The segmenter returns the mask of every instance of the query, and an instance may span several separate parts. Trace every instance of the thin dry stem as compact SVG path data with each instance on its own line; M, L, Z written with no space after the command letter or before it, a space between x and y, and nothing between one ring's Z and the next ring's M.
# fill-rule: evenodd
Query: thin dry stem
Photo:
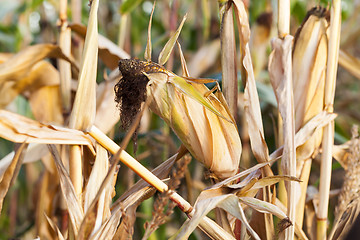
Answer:
M278 0L278 36L279 38L283 38L287 35L289 34L290 28L290 0Z
M334 123L333 121L324 128L324 132L322 145L323 147L323 153L321 158L320 181L319 193L320 199L317 217L317 240L326 239L327 220L329 196L331 176L332 154L334 139ZM330 32L328 52L328 57L325 87L325 93L324 98L325 108L329 113L333 112L333 106L335 91L336 76L339 51L341 20L341 0L333 0L332 2L330 26L329 32Z
M119 157L122 162L137 173L141 177L147 182L161 192L164 192L168 190L168 186L142 165L125 151L121 151ZM200 228L207 234L215 239L234 239L233 237L218 225L212 220L206 217L204 217L199 224ZM117 153L120 148L117 144L108 137L98 129L94 126L92 126L89 134L100 144L107 149L113 154ZM181 197L178 193L171 191L170 199L177 204L180 210L187 214L190 218L194 213L193 207L186 200Z
M79 203L81 203L82 189L82 160L81 147L78 145L72 145L74 146L70 146L70 156L69 162L70 178L72 182L73 183L77 198Z

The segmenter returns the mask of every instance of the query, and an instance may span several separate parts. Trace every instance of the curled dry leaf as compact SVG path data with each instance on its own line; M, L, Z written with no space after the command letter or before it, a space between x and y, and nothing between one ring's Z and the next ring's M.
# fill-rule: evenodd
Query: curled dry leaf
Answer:
M0 95L2 96L0 99L0 108L4 108L11 102L20 94L24 94L26 96L30 96L36 91L41 88L45 86L53 86L59 84L59 74L57 70L48 62L44 61L40 61L35 63L26 75L20 75L18 79L7 80L0 84Z
M180 231L177 235L175 239L179 240L182 239L187 239L189 236L195 229L198 225L202 217L204 217L209 212L216 207L222 208L223 209L240 220L241 220L254 239L260 239L256 232L252 229L247 221L244 213L239 201L238 197L232 194L219 194L209 198L205 198L197 201L194 207L195 208L195 212L193 216L190 220L185 222Z
M65 240L65 239L58 227L52 219L50 219L45 213L45 216L52 229L54 230L59 240Z
M6 61L0 65L0 83L3 83L5 81L16 81L23 78L27 76L30 71L31 73L31 68L37 63L45 58L60 58L68 61L72 63L76 67L75 63L62 53L61 49L58 46L50 44L39 44L31 46L26 48L10 58Z
M8 111L0 110L0 137L1 137L13 142L19 142L53 144L71 144L88 145L92 150L92 143L87 135L80 131L52 125L47 125Z
M262 120L260 105L257 91L256 86L254 73L249 46L250 34L250 30L249 23L246 11L244 5L243 1L234 1L234 7L236 15L237 24L239 28L239 36L241 44L240 43L241 49L240 49L242 58L241 61L241 65L245 70L245 74L242 75L247 77L243 80L244 86L244 108L246 116L246 120L248 124L248 129L252 151L253 151L254 155L258 162L266 162L269 158L268 149L265 141ZM271 174L268 170L267 174Z
M293 38L291 35L287 35L283 39L277 38L272 41L272 46L273 50L269 59L269 72L270 78L276 97L278 103L278 107L281 117L283 120L282 128L283 130L284 148L281 164L282 172L287 175L296 176L296 158L295 135L295 127L294 110L293 93L292 80L291 49ZM300 184L293 182L285 182L287 197L287 213L291 221L295 223L296 215L296 208L297 196L299 196ZM292 227L285 231L286 238L292 239L294 234L294 228Z
M194 207L195 211L193 216L190 221L186 221L178 234L176 239L183 239L189 236L189 235L196 227L202 217L204 216L210 211L216 207L222 208L229 213L243 222L248 230L255 239L260 239L253 229L249 225L244 215L240 202L262 213L270 213L278 217L289 224L286 225L290 227L291 223L286 214L277 206L268 202L257 199L253 197L259 189L263 188L263 187L272 185L282 180L289 181L299 181L297 178L285 176L276 176L266 177L259 180L260 173L259 169L267 165L263 163L257 165L215 185L208 189L201 192ZM240 183L228 185L235 179L247 175ZM248 197L250 192L252 197Z

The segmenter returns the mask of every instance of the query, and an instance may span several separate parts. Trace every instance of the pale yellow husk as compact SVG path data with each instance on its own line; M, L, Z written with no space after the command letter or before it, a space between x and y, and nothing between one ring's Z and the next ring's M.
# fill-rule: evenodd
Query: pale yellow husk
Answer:
M233 118L230 114L222 94L218 91L214 94L211 93L206 99L207 103L217 110L222 116L213 112L206 108L196 100L183 92L173 81L179 77L169 72L167 73L157 73L147 74L149 81L147 88L147 94L151 99L150 109L162 118L174 131L186 147L195 158L201 162L218 178L223 179L234 175L238 170L242 148L240 138ZM188 83L205 97L209 90L204 84Z
M303 127L306 123L318 114L324 109L324 98L327 56L327 37L326 33L328 26L325 14L320 12L325 11L322 9L313 9L311 14L303 25L299 33L295 42L293 54L293 85L295 113L295 127L296 131ZM301 227L303 222L303 216L306 193L313 156L315 155L322 141L323 129L318 129L303 145L297 148L296 156L297 158L297 172L296 176L301 179L301 192L298 199L296 223Z
M326 32L328 24L325 18L311 15L303 26L294 47L293 58L293 75L294 97L296 121L296 132L307 122L323 110L324 100L324 90L327 56L327 39ZM297 160L299 161L307 159L312 155L316 148L320 145L322 137L322 130L320 129L306 143L297 149Z

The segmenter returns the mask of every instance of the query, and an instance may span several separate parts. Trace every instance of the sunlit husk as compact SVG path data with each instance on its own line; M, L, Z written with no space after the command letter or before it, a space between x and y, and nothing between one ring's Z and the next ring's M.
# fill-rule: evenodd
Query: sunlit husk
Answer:
M313 8L309 13L302 26L297 33L293 53L293 80L295 115L295 130L297 131L305 125L310 120L318 114L324 109L324 97L328 46L327 45L327 37L326 32L328 27L328 23L326 18L327 10L322 8ZM301 146L297 148L296 156L297 162L296 176L301 179L301 193L298 200L296 222L300 226L302 226L303 220L304 205L313 156L317 151L321 143L324 129L320 128L314 133L312 137Z
M216 177L222 179L233 175L237 172L242 148L240 138L232 117L229 113L226 103L224 103L222 94L218 92L209 95L206 99L223 116L222 118L206 108L193 98L185 94L171 81L178 76L167 73L153 73L147 75L150 81L147 87L147 94L151 99L150 109L164 119L167 124L173 129L182 142L195 158L202 162ZM192 85L200 94L205 95L209 90L204 84L188 83Z
M315 8L300 30L296 39L293 52L293 76L294 98L296 121L296 131L298 131L304 124L323 110L324 100L324 88L326 71L327 55L327 39L326 32L328 25L324 10ZM309 140L302 146L297 149L297 159L300 160L308 159L320 145L322 137L322 130L318 130L310 140Z

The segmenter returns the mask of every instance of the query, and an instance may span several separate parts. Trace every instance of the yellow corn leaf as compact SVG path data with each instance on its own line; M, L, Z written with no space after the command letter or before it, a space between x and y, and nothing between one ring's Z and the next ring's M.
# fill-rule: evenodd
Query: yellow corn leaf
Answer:
M43 124L20 115L4 110L0 110L0 137L4 138L10 141L19 143L23 142L32 143L57 144L75 144L92 146L90 138L82 132L75 130L57 126Z

